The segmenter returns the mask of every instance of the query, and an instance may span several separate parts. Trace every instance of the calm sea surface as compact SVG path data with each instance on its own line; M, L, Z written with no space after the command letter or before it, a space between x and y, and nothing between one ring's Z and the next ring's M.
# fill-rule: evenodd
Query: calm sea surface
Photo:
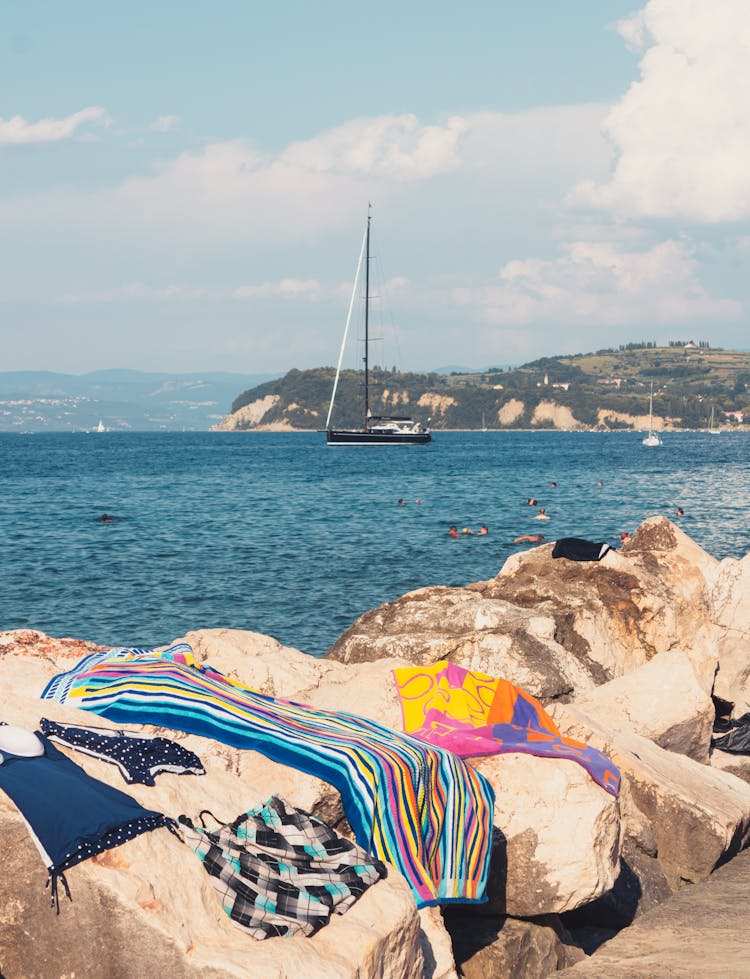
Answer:
M569 535L616 543L621 529L633 530L646 516L667 514L715 557L742 556L750 549L750 433L675 433L665 435L662 448L644 448L639 433L480 432L438 434L427 447L326 447L323 434L143 433L0 435L0 629L34 628L52 635L90 639L104 644L158 645L196 628L229 627L260 631L312 654L322 654L362 612L424 585L459 585L494 576L507 557L524 546L511 543L518 534L543 532L548 539ZM489 537L447 538L451 523L476 529L487 522ZM525 504L530 495L552 516L547 523L533 519L536 509ZM105 511L116 519L110 524L97 521ZM683 518L674 517L678 504L686 510Z

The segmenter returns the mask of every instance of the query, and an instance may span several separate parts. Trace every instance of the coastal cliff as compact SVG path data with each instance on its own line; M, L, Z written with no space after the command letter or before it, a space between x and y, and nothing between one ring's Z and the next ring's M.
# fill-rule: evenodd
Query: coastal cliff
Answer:
M77 865L68 875L74 899L56 916L44 894L45 871L18 812L5 794L0 794L0 845L5 872L0 879L0 971L7 979L69 975L136 977L159 970L170 976L359 977L545 976L570 967L595 976L598 955L608 955L606 974L619 975L602 940L617 934L626 945L630 922L643 948L651 915L694 892L747 844L750 833L750 762L711 747L716 713L737 717L750 709L750 672L745 665L750 636L749 558L717 562L664 517L645 521L621 551L610 551L598 564L552 559L550 544L512 556L494 578L462 588L424 588L362 615L321 660L283 646L267 636L233 630L200 630L184 635L197 660L264 694L328 710L341 709L403 731L402 709L392 670L447 661L475 672L510 680L541 701L562 733L601 751L618 766L622 779L619 798L606 791L575 761L511 753L469 760L495 789L494 838L487 904L418 911L406 882L394 869L316 935L255 942L230 924L193 853L164 830L149 833ZM129 786L127 791L144 805L173 816L208 809L227 820L276 794L348 834L340 795L329 784L264 757L201 737L146 727L196 752L206 767L206 776L160 775L155 787ZM41 717L90 724L89 714L38 698L48 680L96 648L84 642L21 631L0 634L0 718L33 730ZM70 754L89 773L114 787L122 784L117 770L101 760Z
M649 398L653 388L653 429L660 430L708 428L730 429L743 426L748 412L748 383L750 379L750 354L706 348L689 343L664 347L634 344L621 349L571 356L546 357L515 368L449 373L409 373L375 367L369 373L369 405L374 415L408 415L437 430L473 429L642 430L649 428ZM220 431L316 430L325 427L335 374L331 367L290 371L283 377L241 392L233 401L230 412L214 428ZM346 369L340 373L335 405L335 425L349 427L362 424L362 374Z

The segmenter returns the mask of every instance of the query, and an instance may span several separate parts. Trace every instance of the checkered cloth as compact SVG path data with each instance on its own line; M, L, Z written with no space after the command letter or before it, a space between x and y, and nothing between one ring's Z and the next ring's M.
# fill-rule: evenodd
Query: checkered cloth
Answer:
M332 913L343 914L368 887L387 874L385 865L369 856L359 847L338 835L325 824L296 809L277 796L263 805L214 830L209 830L184 816L179 817L180 829L185 840L202 861L225 910L232 920L256 939L297 934L312 935L328 922ZM203 825L205 811L198 817Z

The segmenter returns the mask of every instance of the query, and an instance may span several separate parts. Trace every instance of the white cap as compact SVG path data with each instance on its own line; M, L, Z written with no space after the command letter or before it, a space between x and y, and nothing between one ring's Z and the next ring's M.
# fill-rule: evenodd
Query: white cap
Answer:
M12 725L0 725L0 749L10 754L26 757L36 757L44 754L44 744L36 734L31 731Z

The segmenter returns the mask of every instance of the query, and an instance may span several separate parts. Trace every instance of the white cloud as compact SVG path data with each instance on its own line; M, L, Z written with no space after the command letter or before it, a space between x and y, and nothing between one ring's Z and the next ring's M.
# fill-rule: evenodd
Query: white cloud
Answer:
M63 294L56 299L56 303L66 305L104 303L171 301L192 301L211 297L211 290L182 284L172 284L162 287L149 286L139 281L135 281L124 285L108 289Z
M617 26L628 45L644 51L640 64L641 80L634 83L606 118L604 132L615 150L616 163L609 181L588 180L577 184L568 201L627 216L681 219L696 222L736 221L750 216L750 36L750 4L745 0L650 0L641 11Z
M88 107L61 119L43 119L33 123L18 115L6 120L0 118L0 146L58 142L71 138L82 125L89 122L95 122L107 126L111 121L105 110L100 107Z
M597 241L578 241L566 245L555 259L514 260L504 265L495 281L476 288L458 288L451 291L451 299L456 305L472 308L477 316L491 324L557 323L607 326L632 323L675 324L713 320L732 320L741 314L740 304L730 300L712 298L699 281L697 263L690 248L683 242L668 240L642 250L625 250L612 243Z
M318 280L303 280L288 278L277 282L269 282L257 285L249 285L241 286L234 290L233 296L239 299L263 299L268 298L303 299L309 301L319 301L325 297L325 291Z
M180 124L180 117L176 115L162 115L149 125L149 129L156 132L165 133L173 130Z
M469 124L463 119L455 116L442 125L423 125L413 114L396 116L381 116L369 119L354 120L313 139L291 144L283 154L280 161L282 165L311 172L333 172L376 175L397 181L420 180L458 169L461 164L457 143Z

